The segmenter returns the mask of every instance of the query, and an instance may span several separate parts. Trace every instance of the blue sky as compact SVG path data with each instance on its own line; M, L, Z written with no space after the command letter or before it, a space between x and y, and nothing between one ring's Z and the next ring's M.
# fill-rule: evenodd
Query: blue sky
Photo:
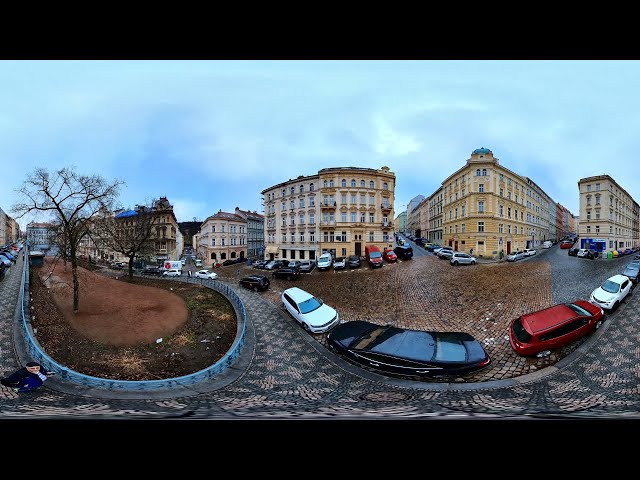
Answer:
M11 207L18 199L15 191L35 168L56 169L72 165L80 172L124 181L119 203L126 207L167 195L179 221L202 220L220 210L233 211L235 207L262 212L260 191L280 182L333 166L388 167L396 174L396 215L417 194L430 195L447 176L462 166L475 148L489 147L504 166L535 181L552 198L578 215L578 179L608 173L640 203L640 175L634 174L635 156L640 149L640 94L640 61L399 61L297 61L128 61L0 61L0 163L5 167L0 195L0 207L12 216Z

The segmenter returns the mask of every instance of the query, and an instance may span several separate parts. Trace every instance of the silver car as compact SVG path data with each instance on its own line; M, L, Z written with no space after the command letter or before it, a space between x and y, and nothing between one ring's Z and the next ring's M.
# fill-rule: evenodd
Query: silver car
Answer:
M450 263L455 266L460 265L474 265L478 262L476 258L466 253L460 252L453 252L453 253L450 259Z
M520 260L526 257L524 251L518 251L514 252L510 253L512 254L507 255L506 260L516 262L514 261Z

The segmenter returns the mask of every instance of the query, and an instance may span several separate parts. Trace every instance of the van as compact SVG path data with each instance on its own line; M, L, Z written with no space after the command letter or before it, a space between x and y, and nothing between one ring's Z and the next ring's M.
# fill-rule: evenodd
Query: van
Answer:
M551 241L545 241L543 244L543 248L551 248L553 244Z
M317 268L322 271L323 270L328 270L332 265L333 261L331 253L327 252L321 254L316 263L317 263Z
M379 267L383 267L383 259L382 254L379 248L375 245L369 245L365 247L365 256L366 260L372 268Z
M167 260L163 262L163 266L165 271L173 269L178 270L179 270L181 273L183 264L179 261L173 261Z
M202 267L203 265L203 263L201 259L196 259L195 262L195 267Z

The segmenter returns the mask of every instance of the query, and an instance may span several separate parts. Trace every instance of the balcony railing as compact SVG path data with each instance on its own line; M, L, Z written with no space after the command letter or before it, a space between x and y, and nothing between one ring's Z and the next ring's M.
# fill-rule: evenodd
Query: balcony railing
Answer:
M321 226L335 226L336 224L336 222L334 221L322 221L321 224Z
M391 205L386 204L382 204L381 207L382 209L389 210L392 208Z
M320 204L321 208L335 208L337 205L337 203L335 202L321 202Z
M384 227L389 227L389 222L381 222L381 226Z

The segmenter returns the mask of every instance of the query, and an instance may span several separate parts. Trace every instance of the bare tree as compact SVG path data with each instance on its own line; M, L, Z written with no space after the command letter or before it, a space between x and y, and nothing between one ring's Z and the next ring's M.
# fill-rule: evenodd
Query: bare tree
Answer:
M125 183L117 180L110 183L98 175L83 175L76 173L72 167L65 167L51 175L47 169L37 168L23 183L22 187L16 191L25 201L14 204L12 209L19 218L29 213L49 212L56 216L61 226L68 248L72 267L73 287L73 309L76 314L79 309L79 286L77 270L78 263L76 254L78 246L87 233L93 218L97 216L100 211L110 210L118 194L120 186Z
M129 278L133 278L133 265L135 257L139 258L154 251L152 243L152 226L157 223L157 217L154 213L153 202L146 206L137 205L135 209L125 211L117 215L105 214L97 217L91 230L91 235L94 241L98 240L109 249L128 257L128 272Z

